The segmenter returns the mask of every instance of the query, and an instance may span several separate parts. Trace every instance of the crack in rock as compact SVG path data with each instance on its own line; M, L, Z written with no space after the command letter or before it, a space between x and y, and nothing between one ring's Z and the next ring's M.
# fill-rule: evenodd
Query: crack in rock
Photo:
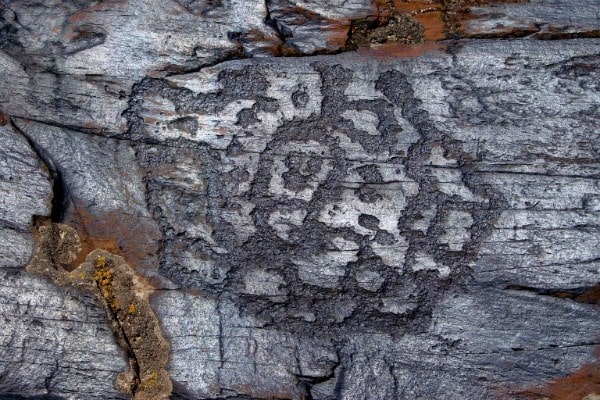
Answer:
M68 225L60 224L52 224L39 227L38 245L30 263L26 268L30 273L51 278L60 287L73 287L96 296L105 307L111 327L117 342L124 351L129 365L129 370L120 374L117 379L117 388L132 395L135 400L168 399L172 391L172 383L165 368L169 360L170 346L164 338L157 318L149 303L149 297L154 289L129 266L123 258L101 249L97 249L89 253L83 263L70 272L68 267L75 259L81 248L81 241L76 231Z

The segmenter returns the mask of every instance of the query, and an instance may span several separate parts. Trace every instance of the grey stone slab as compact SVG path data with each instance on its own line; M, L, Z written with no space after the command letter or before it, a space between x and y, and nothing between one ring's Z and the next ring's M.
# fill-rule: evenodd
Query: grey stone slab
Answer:
M2 371L0 382L0 393L20 395L51 395L70 398L126 399L115 387L117 376L126 366L121 350L115 343L103 309L99 308L95 300L77 293L70 293L53 285L50 281L29 275L25 271L3 270L0 274L0 317L2 329L0 329L0 367Z
M0 267L19 267L25 265L31 256L34 245L31 230L34 215L49 215L51 211L52 191L52 184L49 172L25 138L9 124L0 127L0 141L2 145L0 149Z
M263 58L288 46L299 54L339 51L326 28L336 25L342 33L352 19L372 13L371 5L363 2L149 1L115 2L1 3L0 65L5 77L0 83L0 261L0 395L53 396L64 398L125 398L114 383L130 358L116 345L101 303L73 289L59 288L22 270L33 250L32 216L48 216L77 227L85 248L109 247L148 280L146 289L171 350L168 371L174 384L174 398L452 399L517 398L519 389L535 388L599 362L595 354L600 330L595 292L600 281L599 226L600 218L599 43L593 2L542 1L471 9L477 17L466 29L484 29L487 39L448 41L446 50L402 58L371 51L304 57ZM597 390L590 386L581 398Z

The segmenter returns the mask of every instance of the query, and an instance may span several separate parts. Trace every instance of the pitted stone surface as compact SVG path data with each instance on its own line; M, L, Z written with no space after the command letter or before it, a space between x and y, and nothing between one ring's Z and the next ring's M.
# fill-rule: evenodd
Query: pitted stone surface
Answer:
M451 399L524 398L538 392L551 399L565 399L560 382L584 399L596 394L599 289L600 155L598 131L600 24L590 1L550 0L488 4L472 9L472 19L451 28L465 39L431 43L448 7L456 6L453 25L466 3L446 2L422 9L423 2L395 2L398 9L418 8L410 17L424 23L424 47L394 46L394 37L342 55L351 26L385 27L390 4L337 0L323 2L150 0L27 2L0 0L0 136L0 327L0 396L44 396L48 398L124 398L113 384L126 365L98 305L83 293L59 288L20 269L28 263L34 245L33 224L47 219L75 226L87 252L98 247L120 256L156 290L150 301L171 351L167 369L176 399L352 399L356 398Z
M380 73L367 63L358 64L358 72L317 59L309 63L227 63L200 75L186 75L163 81L147 81L138 93L133 135L138 140L153 139L170 146L139 145L137 154L147 172L150 202L168 238L162 270L165 275L188 288L238 294L241 306L269 324L315 333L326 326L336 326L340 333L350 329L393 332L424 328L434 303L454 281L460 281L503 205L500 195L470 183L465 174L470 156L450 140L450 135L437 128L417 96L406 72L388 67ZM293 104L293 91L282 90L282 84L291 89L303 87L312 94L301 108ZM174 121L199 120L193 133L173 128ZM248 289L257 278L275 285L269 290ZM360 79L368 90L353 93L353 82ZM158 121L144 116L150 111L163 117ZM428 222L423 215L431 208L435 210ZM199 92L200 82L213 90ZM443 56L434 63L448 63ZM458 236L450 230L457 224ZM306 322L305 313L315 317Z

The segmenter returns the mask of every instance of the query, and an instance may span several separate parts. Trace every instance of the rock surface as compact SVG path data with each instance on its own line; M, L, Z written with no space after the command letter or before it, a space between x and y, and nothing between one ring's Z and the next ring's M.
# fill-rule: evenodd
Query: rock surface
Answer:
M117 345L137 337L114 339L105 307L93 295L26 272L36 243L36 227L59 222L77 229L83 249L73 268L96 248L118 254L152 285L151 304L171 352L168 367L174 398L185 399L585 399L600 395L600 361L596 355L600 332L600 21L593 2L558 0L481 4L469 8L467 2L431 1L372 3L364 1L291 2L158 0L30 2L2 0L0 12L0 184L0 398L103 399L130 397L117 389L117 378L133 360ZM397 14L423 26L419 42L396 36L355 44L354 31L384 33Z

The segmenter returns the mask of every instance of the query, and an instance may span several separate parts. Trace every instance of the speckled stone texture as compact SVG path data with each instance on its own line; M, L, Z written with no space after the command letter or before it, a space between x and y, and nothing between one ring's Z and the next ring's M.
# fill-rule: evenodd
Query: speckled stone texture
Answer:
M117 386L117 377L132 361L113 336L104 306L92 295L25 272L37 240L35 227L53 221L73 226L82 239L82 256L98 248L123 256L151 288L150 301L170 350L169 373L175 399L592 399L599 394L597 347L600 341L600 22L594 1L540 0L527 3L497 2L465 8L461 29L434 44L428 37L432 25L424 24L425 44L417 49L401 43L376 43L352 52L345 42L355 20L384 24L378 5L365 1L228 1L156 0L31 2L0 0L0 255L0 399L129 399ZM448 2L433 2L414 16L449 13Z

